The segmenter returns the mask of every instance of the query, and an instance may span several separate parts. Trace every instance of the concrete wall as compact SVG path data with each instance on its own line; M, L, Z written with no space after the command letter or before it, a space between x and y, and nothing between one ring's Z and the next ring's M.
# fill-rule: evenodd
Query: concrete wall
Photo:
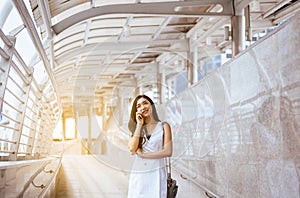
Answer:
M11 161L4 162L3 160L0 164L0 170L1 174L0 183L0 197L6 198L27 197L55 197L55 173L58 169L59 163L59 158L54 158L49 157L44 159L38 160ZM47 190L47 194L46 192L45 196L43 190ZM54 182L50 183L54 177Z
M173 166L186 177L191 179L201 187L208 190L217 196L230 198L241 197L299 197L300 167L300 68L300 15L298 14L275 31L270 33L237 57L219 68L197 84L171 99L164 107L166 120L172 125L174 144Z

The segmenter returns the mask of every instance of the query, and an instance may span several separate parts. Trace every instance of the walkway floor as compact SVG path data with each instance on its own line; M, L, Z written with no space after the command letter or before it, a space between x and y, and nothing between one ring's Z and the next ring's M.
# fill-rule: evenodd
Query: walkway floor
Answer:
M59 198L127 198L128 178L129 177L128 173L117 170L110 167L102 163L95 157L91 155L65 155L62 162L62 168L59 174L57 186L57 190L56 197ZM205 198L204 194L195 186L191 183L179 177L179 175L174 172L173 175L177 181L179 186L178 198L190 197Z
M123 173L113 169L107 166L100 162L94 157L90 155L65 155L62 162L62 168L59 176L58 187L56 195L57 198L107 198L121 198L126 197L127 191L128 176Z

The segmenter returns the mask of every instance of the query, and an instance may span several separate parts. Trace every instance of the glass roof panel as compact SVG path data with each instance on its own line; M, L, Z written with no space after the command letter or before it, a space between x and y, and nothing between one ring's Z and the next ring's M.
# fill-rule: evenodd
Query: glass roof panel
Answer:
M16 42L15 47L20 54L22 54L23 61L24 61L27 66L32 58L37 52L35 48L33 43L32 43L29 35L25 28L23 31L22 31L17 35L16 36Z
M21 19L19 14L15 7L13 7L13 8L6 20L2 28L2 30L4 33L4 34L8 35L10 31L14 30L17 26L18 27L23 24L22 19Z

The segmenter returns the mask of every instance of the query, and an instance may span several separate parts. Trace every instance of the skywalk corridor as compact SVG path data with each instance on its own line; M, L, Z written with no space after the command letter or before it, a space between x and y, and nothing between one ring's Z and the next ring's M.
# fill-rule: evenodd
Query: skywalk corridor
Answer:
M131 154L128 150L130 110L136 96L144 94L153 100L160 121L166 122L171 126L167 129L168 139L172 135L172 152L171 161L172 175L179 187L177 198L300 198L300 190L300 0L294 0L72 0L0 0L0 198L120 198L127 197L130 173L134 171L133 161L136 156ZM158 152L166 152L158 157L169 156L171 152L157 140ZM158 133L162 138L162 129ZM145 152L140 155L152 155ZM159 163L164 165L160 157Z
M82 155L78 154L66 154L63 159L61 169L58 177L56 197L59 198L71 198L75 197L86 198L97 198L101 197L106 198L127 198L128 184L128 180L130 164L124 165L121 166L126 170L120 170L110 157L105 155ZM200 192L197 186L187 180L183 179L174 171L174 177L176 177L181 189L178 193L178 197L193 197L206 198L204 191ZM78 153L78 146L81 142L73 141ZM74 153L75 151L73 147L72 152Z

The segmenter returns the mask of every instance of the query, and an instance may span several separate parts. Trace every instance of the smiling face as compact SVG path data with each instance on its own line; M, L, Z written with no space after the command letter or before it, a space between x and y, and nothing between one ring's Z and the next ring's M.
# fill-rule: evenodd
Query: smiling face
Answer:
M152 119L152 121L160 121L158 115L155 105L151 99L146 95L138 95L134 100L132 106L130 114L130 118L128 123L128 127L132 134L135 132L137 121L137 113L139 113L145 118L144 120L144 124L150 123Z
M149 101L145 98L141 97L143 98L138 99L136 106L137 112L141 114L144 118L147 117L151 116L152 114L152 106L150 102L151 101Z

